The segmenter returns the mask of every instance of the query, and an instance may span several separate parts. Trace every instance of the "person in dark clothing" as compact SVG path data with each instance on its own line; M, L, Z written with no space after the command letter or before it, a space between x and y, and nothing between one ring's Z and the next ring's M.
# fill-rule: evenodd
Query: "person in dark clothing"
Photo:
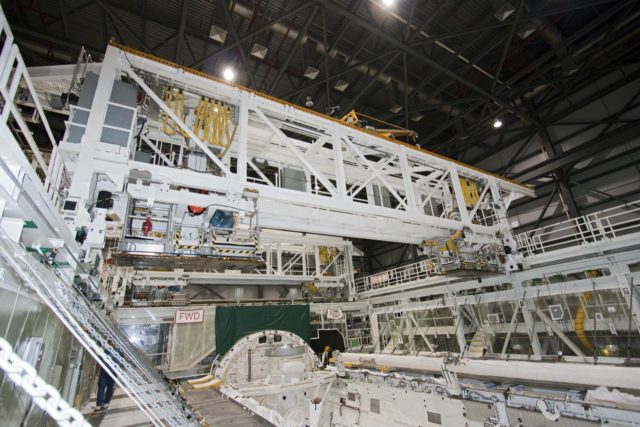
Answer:
M96 410L106 410L113 396L114 390L114 385L115 381L107 372L103 367L100 367L100 370L98 382L98 386L96 402Z
M115 384L115 380L104 368L101 363L99 371L98 385L95 411L106 410L110 403L113 396ZM112 351L114 351L119 356L123 357L123 354L121 350L113 347L114 345L112 341L108 339L108 343L112 350L111 352L107 349L104 351L106 358L111 359L116 362L118 366L122 367L122 365L117 358L113 356ZM107 361L101 358L102 361Z

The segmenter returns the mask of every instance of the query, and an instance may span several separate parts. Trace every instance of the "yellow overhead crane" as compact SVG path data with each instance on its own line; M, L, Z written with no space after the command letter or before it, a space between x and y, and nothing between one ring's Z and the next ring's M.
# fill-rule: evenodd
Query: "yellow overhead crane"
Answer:
M417 139L418 135L415 131L400 127L366 115L359 113L352 109L350 112L343 116L340 120L346 123L374 131L382 136L389 138L396 139L399 137L406 137L413 141ZM386 126L386 127L373 126L376 124Z

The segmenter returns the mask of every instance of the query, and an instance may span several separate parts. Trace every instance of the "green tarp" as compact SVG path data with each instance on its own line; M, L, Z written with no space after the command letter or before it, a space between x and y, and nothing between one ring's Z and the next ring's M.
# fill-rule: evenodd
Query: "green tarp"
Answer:
M225 353L242 337L252 333L264 330L282 330L294 333L309 343L310 335L310 311L308 305L275 305L269 306L216 307L215 325L216 347L217 353Z

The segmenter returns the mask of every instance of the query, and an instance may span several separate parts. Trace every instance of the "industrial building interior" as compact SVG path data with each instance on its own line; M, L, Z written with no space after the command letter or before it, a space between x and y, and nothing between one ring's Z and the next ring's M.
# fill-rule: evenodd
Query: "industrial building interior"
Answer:
M0 23L0 424L8 426L333 426L570 427L640 425L640 1L633 0L1 0Z

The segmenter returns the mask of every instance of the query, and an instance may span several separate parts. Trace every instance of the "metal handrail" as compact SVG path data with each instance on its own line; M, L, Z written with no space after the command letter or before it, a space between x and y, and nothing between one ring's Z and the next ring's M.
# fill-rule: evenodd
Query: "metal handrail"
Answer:
M520 253L527 257L531 257L552 251L579 247L607 241L634 233L640 233L640 201L624 204L542 227L516 235L515 239ZM361 293L391 287L417 281L440 274L436 257L355 279L356 292Z
M640 232L640 202L628 203L542 227L518 234L514 236L520 252L525 256L534 256L557 250L567 249L578 246L586 246L606 241L626 235Z
M437 258L433 257L428 259L389 270L355 279L356 292L360 293L368 291L375 290L412 282L431 277L440 273L438 266Z
M2 233L0 237L0 258L5 267L28 285L58 318L67 329L118 383L155 425L196 425L195 417L185 406L184 402L171 391L167 383L141 353L131 347L127 339L114 325L103 311L99 310L77 289L72 285L74 270L55 270L43 260L30 254L21 246ZM74 268L78 263L74 247L73 237L67 229L59 215L54 214L58 193L58 185L64 174L64 167L57 155L57 146L24 63L5 18L4 14L0 12L0 32L6 36L0 47L0 92L5 102L0 109L0 131L10 149L9 153L26 174L19 180L11 174L9 165L3 160L0 164L0 169L5 172L6 179L21 192L20 205L39 206L37 215L41 225L47 225L65 244L63 251ZM13 148L18 147L15 136L9 128L7 122L10 114L22 128L25 122L14 103L18 87L26 87L33 98L35 106L52 147L52 154L47 164L37 146L32 149L45 178L36 174L24 152ZM90 276L86 279L93 283L96 290L95 278ZM29 141L31 134L23 131Z

